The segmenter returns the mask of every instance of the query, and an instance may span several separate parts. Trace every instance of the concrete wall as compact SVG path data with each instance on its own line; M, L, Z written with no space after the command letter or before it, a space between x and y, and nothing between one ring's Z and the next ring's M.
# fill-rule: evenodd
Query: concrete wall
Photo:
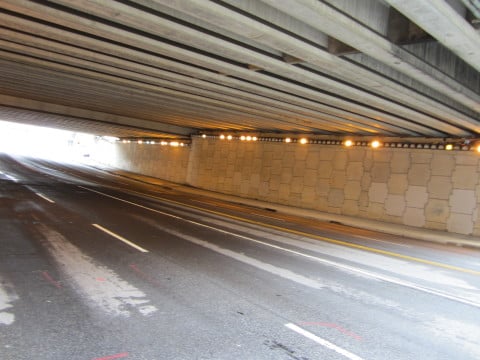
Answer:
M480 221L478 211L480 201L479 156L476 152L381 148L376 150L365 147L344 148L330 145L309 145L263 142L248 142L195 138L192 145L187 181L192 186L220 192L334 213L381 220L389 222L466 234L480 235Z
M328 212L372 219L469 235L480 235L480 215L478 211L480 203L480 154L475 152L431 150L354 147L349 149L339 146L311 144L231 141L208 138L194 138L191 147L176 147L133 143L99 144L94 155L96 159L115 167L209 190L245 197Z
M105 141L101 141L96 145L93 155L94 159L107 165L133 172L155 177L182 184L186 182L190 151L190 147L180 147L164 146L157 144L150 144L124 143L118 142L113 144Z

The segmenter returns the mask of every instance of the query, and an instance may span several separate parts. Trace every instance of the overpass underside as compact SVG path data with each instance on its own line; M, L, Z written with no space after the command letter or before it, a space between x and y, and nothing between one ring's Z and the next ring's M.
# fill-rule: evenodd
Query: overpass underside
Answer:
M309 208L467 234L480 234L478 211L480 196L478 155L474 152L480 131L480 65L479 2L472 0L427 1L409 0L247 0L243 1L167 0L55 0L51 1L4 0L0 1L0 119L114 136L131 142L115 144L118 158L103 160L131 169L213 190ZM161 141L186 143L187 147L162 147ZM368 147L375 140L381 141L378 150ZM344 145L348 138L354 145L348 149ZM146 148L146 141L158 143Z

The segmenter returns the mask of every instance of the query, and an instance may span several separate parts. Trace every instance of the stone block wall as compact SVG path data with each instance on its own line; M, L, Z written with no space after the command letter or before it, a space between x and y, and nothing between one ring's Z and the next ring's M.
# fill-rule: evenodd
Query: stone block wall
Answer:
M196 187L251 198L334 213L381 220L389 222L470 235L480 235L480 219L478 211L480 203L479 154L473 152L385 148L374 149L363 147L347 148L329 145L302 145L297 143L249 142L195 138L192 145L186 183Z

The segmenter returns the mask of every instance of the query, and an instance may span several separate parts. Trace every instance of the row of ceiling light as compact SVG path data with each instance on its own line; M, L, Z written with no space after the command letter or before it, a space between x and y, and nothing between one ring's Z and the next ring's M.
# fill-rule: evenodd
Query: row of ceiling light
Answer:
M449 151L453 150L462 151L468 151L472 150L480 152L480 143L473 144L469 141L463 141L458 143L440 142L436 143L432 142L421 143L413 142L382 142L378 140L366 141L358 141L349 139L343 140L308 139L304 137L300 138L295 138L287 137L283 138L275 137L260 137L248 135L237 136L220 134L221 135L209 135L203 134L201 138L216 138L222 140L258 141L309 144L336 145L341 145L347 147L360 146L365 147L378 148L382 147L389 148L431 149L438 150L445 150Z
M128 143L145 144L157 145L166 146L168 145L174 147L182 147L187 146L190 144L184 142L176 141L168 141L162 140L160 141L147 139L149 140L141 139L137 139L133 140L127 139L125 139L120 142L124 143Z

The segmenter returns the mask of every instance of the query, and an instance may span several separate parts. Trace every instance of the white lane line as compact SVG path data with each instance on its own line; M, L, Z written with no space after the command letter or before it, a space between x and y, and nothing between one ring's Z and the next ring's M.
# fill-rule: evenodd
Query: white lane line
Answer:
M336 345L324 339L319 337L308 331L303 329L292 323L287 323L289 324L285 324L286 327L298 333L299 334L304 336L311 340L312 340L321 345L338 353L351 360L362 360L362 358Z
M158 210L138 204L133 202L116 197L108 194L79 185L78 187L101 195L107 197L135 206L154 212L167 216L174 218L184 220L181 217Z
M266 242L258 240L242 235L187 219L151 208L101 192L81 186L79 186L80 188L106 196L150 211L162 214L169 217L177 219L206 228L259 244L306 258L341 269L375 279L398 285L423 292L479 308L480 308L480 303L471 300L467 298L457 296L438 290L419 285L408 281L362 269L340 263L304 253Z
M11 180L15 182L19 182L17 181L19 180L14 177L10 175L6 174L5 175L6 177Z
M97 224L92 224L93 226L102 231L119 240L136 249L144 253L148 253L149 251L139 246L119 235Z
M261 261L243 254L244 253L238 253L211 243L180 232L162 227L161 230L175 236L223 255L244 263L270 273L275 275L318 290L322 289L326 286L317 281L301 275L287 269L281 268ZM157 225L152 225L156 227L161 228Z
M188 219L181 219L184 221L203 227L213 230L252 242L293 254L313 260L322 263L375 279L380 280L393 284L402 286L451 300L479 308L480 308L480 303L461 297L453 295L434 289L433 289L390 276L377 273L347 265L341 264L337 262L328 260L279 246L245 236L220 229Z
M35 192L36 195L51 203L55 203L56 202L50 199L44 195L38 192Z

